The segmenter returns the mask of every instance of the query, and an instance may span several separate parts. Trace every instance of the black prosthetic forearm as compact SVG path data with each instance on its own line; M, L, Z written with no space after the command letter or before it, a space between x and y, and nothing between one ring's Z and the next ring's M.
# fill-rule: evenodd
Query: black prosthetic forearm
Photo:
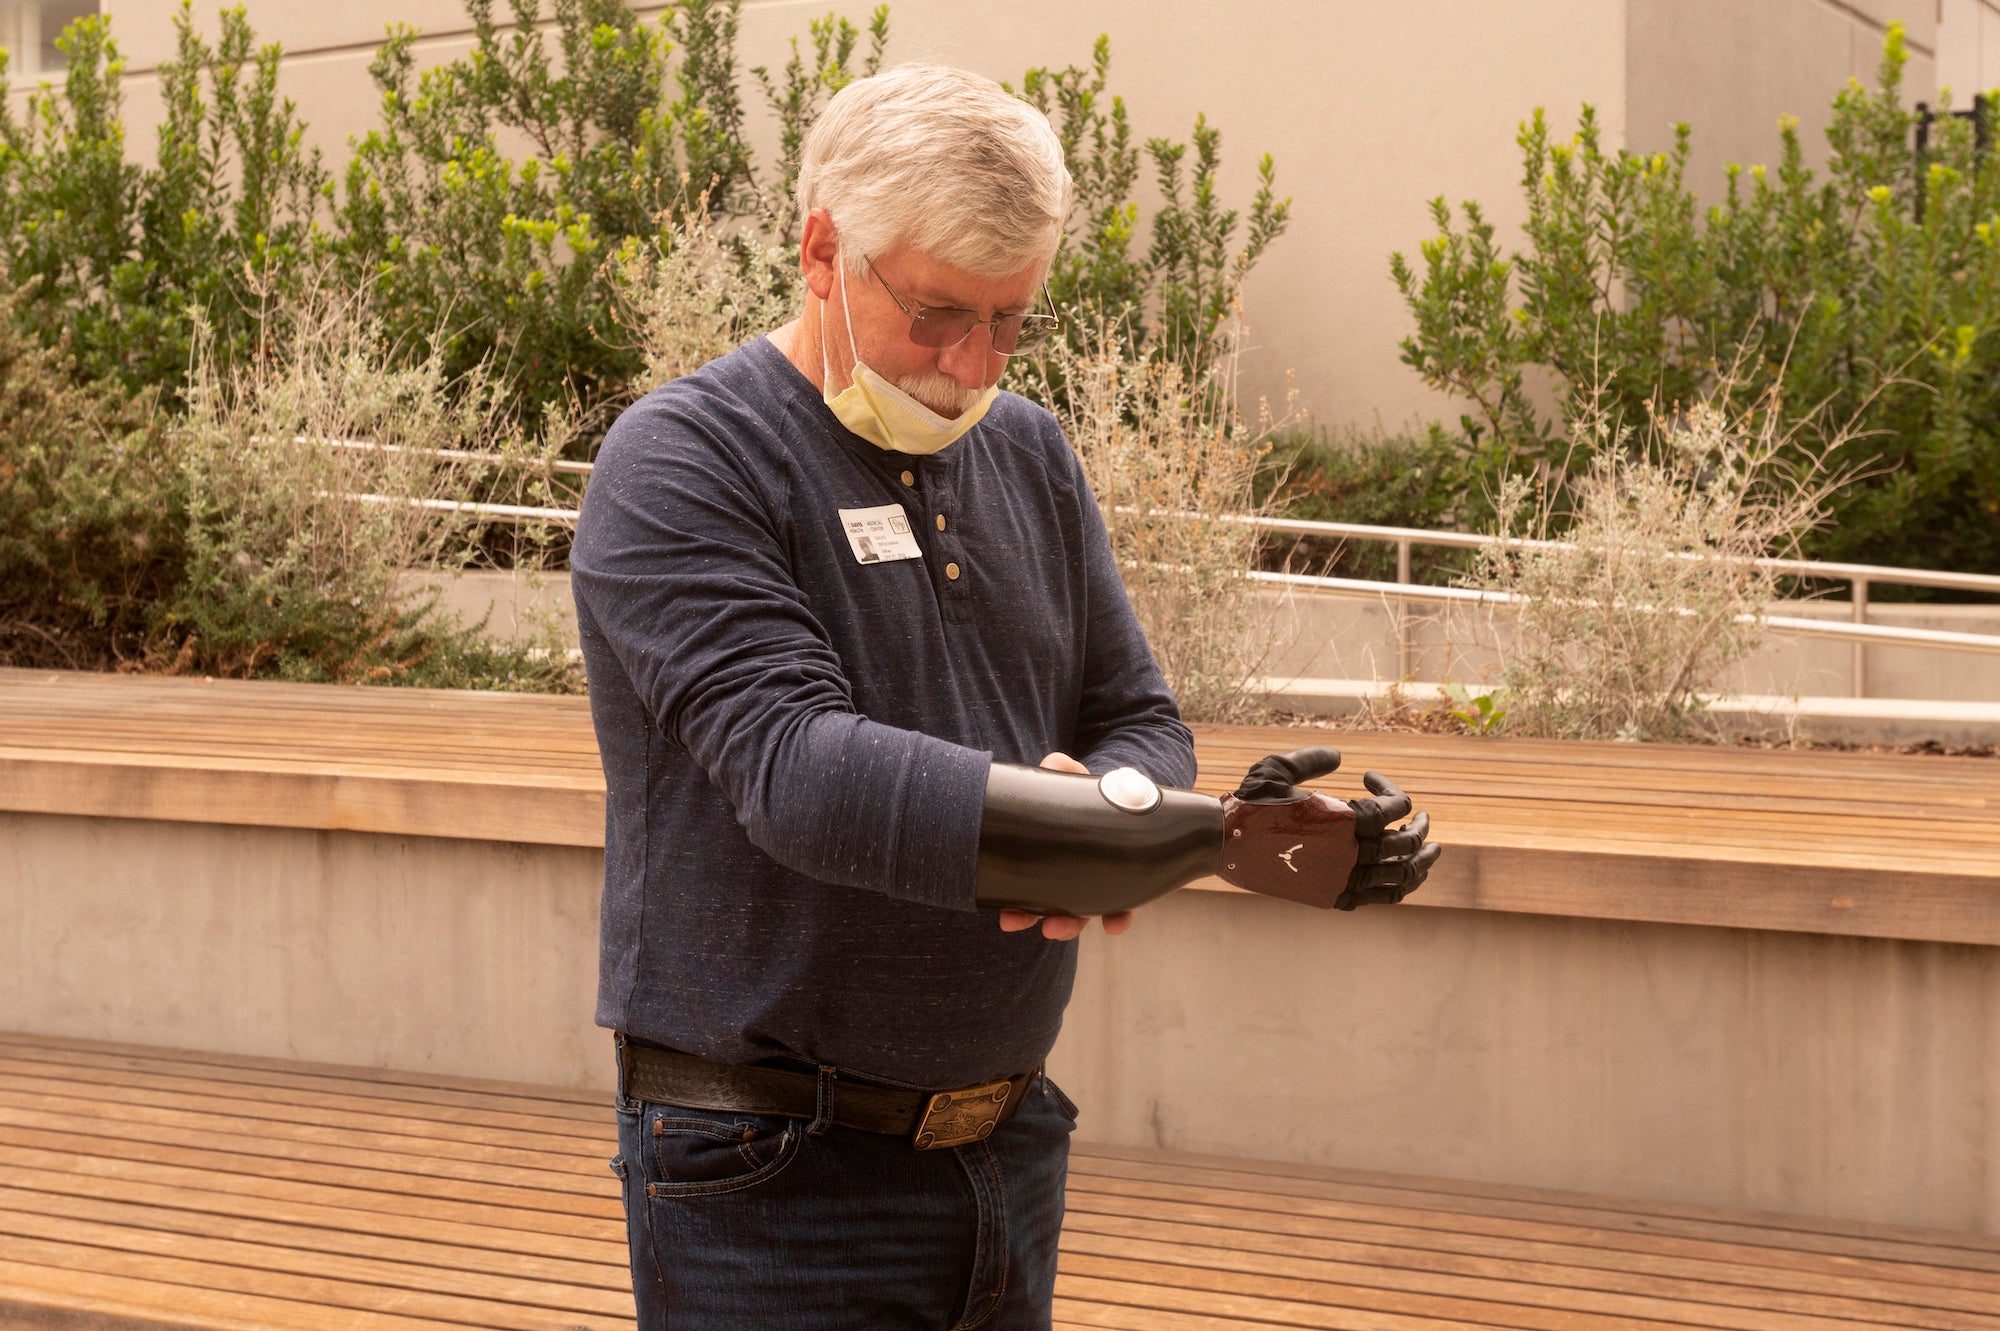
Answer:
M1043 915L1096 916L1132 909L1219 870L1224 836L1224 811L1220 800L1190 791L1158 786L1132 768L1120 769L1101 778L995 762L989 772L979 851L976 895L979 906L1020 909Z

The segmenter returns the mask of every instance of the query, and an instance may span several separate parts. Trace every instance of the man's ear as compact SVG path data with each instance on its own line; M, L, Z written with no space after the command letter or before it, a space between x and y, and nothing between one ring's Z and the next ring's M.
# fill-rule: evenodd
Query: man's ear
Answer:
M822 301L829 300L836 278L834 265L838 262L839 238L828 211L821 207L810 211L806 219L800 244L801 271L806 285L813 295Z

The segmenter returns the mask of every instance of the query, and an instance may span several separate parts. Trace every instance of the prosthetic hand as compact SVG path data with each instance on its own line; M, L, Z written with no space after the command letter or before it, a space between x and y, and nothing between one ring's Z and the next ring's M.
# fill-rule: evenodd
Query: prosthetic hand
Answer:
M1362 781L1373 797L1351 802L1296 788L1299 783L1334 772L1342 760L1337 749L1314 747L1266 757L1253 765L1234 794L1222 800L1228 837L1220 876L1238 887L1322 908L1350 910L1362 905L1396 904L1421 884L1443 847L1426 844L1429 816L1420 812L1406 827L1390 830L1390 825L1410 815L1413 802L1386 776L1370 770Z
M1370 771L1363 780L1374 797L1351 804L1295 786L1336 769L1341 757L1332 749L1310 747L1255 763L1235 794L1221 801L1190 791L1160 787L1134 769L1120 769L1100 778L997 763L989 771L976 886L977 904L1049 915L1091 916L1131 909L1206 875L1217 875L1242 888L1324 908L1395 903L1419 886L1442 848L1426 845L1427 815L1391 832L1387 827L1411 813L1411 801L1385 777Z

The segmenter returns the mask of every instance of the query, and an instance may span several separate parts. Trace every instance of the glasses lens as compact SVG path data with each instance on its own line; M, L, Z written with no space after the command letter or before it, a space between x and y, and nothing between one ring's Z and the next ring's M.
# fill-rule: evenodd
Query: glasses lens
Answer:
M1030 350L1045 343L1059 328L1060 322L1054 315L1028 314L1005 320L996 331L995 349L1002 354L1011 355Z
M914 344L928 348L943 348L952 346L964 339L979 321L975 312L963 309L927 307L919 308L911 323L910 338Z

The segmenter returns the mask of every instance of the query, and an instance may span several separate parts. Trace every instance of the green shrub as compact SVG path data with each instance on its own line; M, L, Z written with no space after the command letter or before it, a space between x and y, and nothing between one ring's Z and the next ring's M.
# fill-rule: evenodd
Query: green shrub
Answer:
M194 29L188 0L176 12L177 52L158 67L165 113L152 167L127 162L120 81L123 65L105 17L78 19L57 41L68 59L62 89L40 88L28 94L22 119L11 117L0 52L0 270L25 291L15 315L37 331L46 346L65 339L79 374L92 379L114 378L130 389L160 384L171 402L187 372L192 326L189 309L203 310L214 333L215 353L231 363L253 344L264 300L282 298L311 244L313 214L326 178L317 154L303 152L295 105L277 94L279 51L273 44L257 48L242 8L222 10L219 41L212 48Z
M803 135L831 94L879 66L889 30L886 5L862 27L832 15L811 22L783 68L747 71L777 120L779 153L762 175L743 136L747 88L735 49L741 0L683 0L646 21L615 0L554 0L510 0L511 22L488 0L466 0L475 31L469 53L419 74L415 31L398 27L375 56L381 123L356 143L336 182L304 148L295 106L278 94L279 49L258 46L242 8L223 10L219 41L206 44L182 0L177 55L161 67L167 118L153 166L126 163L117 52L106 19L80 20L62 38L70 63L62 88L33 92L20 119L0 94L0 264L21 288L7 300L7 354L32 386L0 425L7 471L4 659L336 680L575 682L562 657L511 655L399 596L405 573L489 560L533 566L562 548L561 531L478 526L411 505L466 497L561 507L575 502L545 464L556 451L582 454L621 403L789 316L798 301L792 196ZM1220 205L1218 132L1198 117L1191 143L1149 140L1157 204L1142 224L1139 161L1121 100L1106 97L1109 40L1099 39L1092 70L1029 70L1021 95L1051 112L1083 191L1052 282L1077 341L1040 365L1020 365L1021 381L1092 436L1079 444L1108 476L1117 439L1137 440L1135 459L1219 448L1212 465L1181 474L1196 509L1254 502L1222 454L1253 456L1268 421L1244 433L1230 381L1241 282L1289 220L1268 156L1247 213ZM442 462L437 448L504 451L512 465L477 473ZM1175 647L1183 679L1226 682L1242 672ZM1113 387L1069 401L1070 372L1112 376ZM1200 539L1221 550L1244 529L1208 523ZM1101 419L1104 403L1134 414L1120 434ZM329 439L370 439L387 450L332 449ZM1209 600L1235 597L1241 559Z
M187 506L170 433L150 391L134 396L112 381L78 381L61 353L45 347L18 325L19 296L0 296L0 664L97 669L146 661L162 646L154 631L160 608L178 597L186 558Z
M1464 517L1467 468L1461 442L1438 426L1418 435L1321 428L1280 434L1260 467L1258 494L1277 512L1291 519L1451 531ZM1302 537L1267 541L1263 557L1266 565L1300 572L1393 581L1398 572L1396 547L1389 542ZM1463 554L1443 547L1416 545L1411 556L1413 580L1434 582L1465 565Z
M1568 426L1600 407L1617 423L1644 422L1653 403L1667 411L1732 381L1735 406L1760 400L1783 379L1782 412L1804 457L1826 444L1834 429L1853 435L1852 461L1873 461L1832 500L1831 521L1807 539L1808 553L1827 558L2000 572L2000 183L2000 173L1979 164L1971 125L1940 120L1924 161L1912 157L1914 114L1900 102L1906 50L1901 26L1891 27L1874 90L1853 83L1834 100L1827 171L1807 167L1795 121L1784 121L1776 169L1731 167L1723 200L1703 209L1684 180L1690 133L1683 125L1669 154L1606 153L1590 107L1569 142L1555 142L1540 110L1521 127L1526 247L1507 253L1477 204L1467 203L1461 228L1441 198L1432 204L1439 234L1424 242L1418 267L1395 255L1391 271L1416 320L1402 356L1428 383L1473 403L1462 422L1485 493L1503 471L1588 471L1595 446ZM1554 382L1555 415L1545 412L1536 385Z
M78 382L61 351L42 347L15 317L19 296L0 297L0 664L356 682L560 689L579 683L564 654L503 646L404 597L399 582L408 568L457 566L478 555L480 534L462 518L424 512L410 502L437 494L444 463L422 450L445 440L479 439L478 390L451 392L434 364L410 370L381 364L379 330L308 292L285 341L274 341L225 379L198 324L186 412L162 415L152 389L129 395L114 382ZM402 449L341 449L319 443L357 426Z
M355 145L331 229L349 285L372 284L378 315L414 357L443 329L445 364L455 374L482 362L497 367L522 418L532 421L549 405L612 405L627 396L644 368L642 355L624 330L611 259L634 243L650 243L692 211L736 216L763 212L743 132L735 40L740 0L683 0L654 23L635 16L618 0L556 0L552 30L541 27L541 0L513 0L511 27L495 22L492 0L468 0L475 46L466 56L416 74L416 30L398 26L370 67L381 92L381 124ZM816 106L806 85L839 81L824 68L792 71L793 115L806 117ZM878 15L876 59L887 17Z
M1159 136L1146 141L1145 154L1153 163L1158 203L1148 227L1137 198L1141 162L1123 97L1109 94L1110 37L1102 34L1095 44L1091 68L1029 69L1018 94L1052 119L1077 188L1076 203L1049 279L1071 348L1092 359L1106 348L1128 360L1138 353L1177 360L1187 384L1213 384L1212 369L1233 359L1232 323L1243 283L1266 249L1289 225L1291 200L1275 198L1275 161L1267 152L1259 163L1259 185L1249 205L1248 228L1240 248L1232 249L1243 212L1222 208L1217 191L1221 133L1199 114L1193 127L1191 171L1188 144ZM1059 401L1063 383L1043 368L1038 378ZM1135 253L1135 242L1150 232L1143 256Z

